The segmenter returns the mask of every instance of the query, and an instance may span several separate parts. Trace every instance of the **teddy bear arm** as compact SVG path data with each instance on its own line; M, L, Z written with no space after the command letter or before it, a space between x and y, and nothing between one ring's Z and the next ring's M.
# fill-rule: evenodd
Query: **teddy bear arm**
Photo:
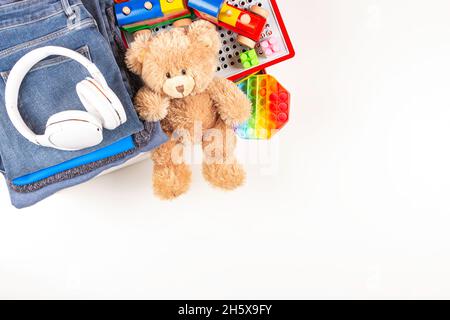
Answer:
M167 115L170 103L170 100L166 97L164 97L159 94L154 92L148 87L143 87L137 93L134 100L135 104L135 108L140 118L147 121L152 122L163 120Z
M209 92L211 97L215 103L219 114L223 121L229 126L233 127L243 123L248 120L251 114L251 103L243 92L232 82L228 80L220 78L215 78L209 88Z

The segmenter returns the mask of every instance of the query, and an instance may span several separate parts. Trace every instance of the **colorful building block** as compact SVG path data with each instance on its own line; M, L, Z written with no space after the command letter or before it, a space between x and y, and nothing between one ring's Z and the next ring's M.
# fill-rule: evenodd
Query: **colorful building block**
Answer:
M255 49L254 49L241 53L240 58L242 64L245 70L256 66L259 65L259 59Z
M181 11L186 9L185 2L184 0L161 0L160 3L161 9L164 15L170 15Z
M258 46L259 50L258 50L260 54L266 57L270 57L277 53L281 51L281 47L277 38L273 37L269 38L262 41L261 41L259 45Z
M116 15L118 24L120 27L128 25L134 24L141 21L159 18L163 17L164 15L161 9L160 0L129 0L129 1L117 4L115 6Z
M278 131L284 127L289 120L290 98L290 93L272 76L264 74L260 75L252 76L237 85L247 96L252 103L252 116L246 123L236 128L236 132L241 138L248 139L269 139Z
M235 28L237 24L241 15L241 11L235 7L232 6L228 4L224 4L221 9L219 15L218 20L225 24L229 25ZM247 20L251 18L248 16Z
M197 10L210 17L213 19L217 20L222 6L224 2L224 0L189 0L188 4L190 8Z
M195 14L201 18L209 21L221 27L234 32L237 34L236 41L240 44L253 49L260 38L266 26L267 18L270 13L259 5L255 4L246 9L239 8L237 5L223 0L188 0L188 6L193 9Z
M184 18L189 18L193 15L187 5L187 0L127 0L115 4L115 12L118 25L123 29L130 32L134 32L146 28L153 28L165 25Z

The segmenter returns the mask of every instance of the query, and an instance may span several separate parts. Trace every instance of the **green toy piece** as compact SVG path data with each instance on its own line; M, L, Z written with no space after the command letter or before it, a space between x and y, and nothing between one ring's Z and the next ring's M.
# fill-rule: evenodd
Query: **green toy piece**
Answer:
M256 66L260 64L257 53L256 53L255 49L254 49L241 53L240 58L242 64L245 70Z
M172 24L177 21L183 19L193 19L195 15L191 14L190 14L183 16L172 19L167 20L162 22L151 25L144 25L131 27L125 26L122 27L122 29L130 33L133 33L142 30L149 29L153 29L167 25Z

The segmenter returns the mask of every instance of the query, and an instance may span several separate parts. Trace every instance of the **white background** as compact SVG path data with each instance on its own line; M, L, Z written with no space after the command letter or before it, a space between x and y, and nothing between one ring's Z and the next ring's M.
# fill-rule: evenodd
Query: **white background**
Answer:
M5 183L0 185L0 298L373 298L450 298L450 25L448 0L278 0L298 54L297 58L269 69L293 93L292 120L271 144L279 159L279 167L266 165L247 162L248 183L237 192L227 193L210 188L202 179L199 166L195 167L194 182L189 194L173 202L161 202L153 197L151 183L152 162L148 161L61 193L27 210L19 211L11 208ZM252 156L256 144L241 143L240 148Z

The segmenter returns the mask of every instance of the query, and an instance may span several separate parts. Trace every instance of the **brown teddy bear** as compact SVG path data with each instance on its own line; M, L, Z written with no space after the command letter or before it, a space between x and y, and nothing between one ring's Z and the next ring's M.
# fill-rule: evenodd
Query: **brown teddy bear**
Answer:
M220 46L219 35L214 25L200 19L186 28L175 28L153 36L150 31L139 32L136 36L127 53L126 62L131 71L141 76L145 84L135 96L135 107L141 118L148 121L161 121L163 129L169 137L169 141L154 151L152 157L154 164L153 184L155 194L164 199L172 199L186 192L191 182L191 169L183 160L183 146L201 142L203 147L203 175L212 185L227 190L232 190L242 185L245 179L245 171L237 162L234 155L236 140L233 127L244 122L250 117L251 103L235 84L225 79L215 77Z

